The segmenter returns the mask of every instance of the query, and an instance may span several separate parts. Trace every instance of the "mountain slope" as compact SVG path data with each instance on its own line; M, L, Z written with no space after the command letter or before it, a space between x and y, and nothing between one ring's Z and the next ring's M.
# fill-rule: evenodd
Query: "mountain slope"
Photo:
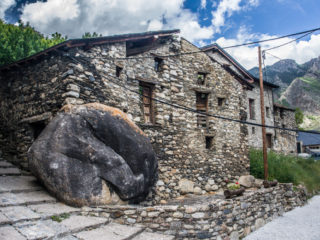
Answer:
M320 57L313 59L303 65L304 69L307 69L306 73L302 76L295 79L280 97L280 101L286 101L292 106L301 108L306 114L315 115L320 115Z
M276 92L278 96L279 97L282 92L288 87L295 78L303 76L306 74L307 70L306 66L297 64L294 60L288 59L284 59L286 60L281 60L270 66L267 66L265 71L264 72L264 80L272 83L277 85L281 88ZM252 74L257 77L259 76L259 69L256 67L248 71Z

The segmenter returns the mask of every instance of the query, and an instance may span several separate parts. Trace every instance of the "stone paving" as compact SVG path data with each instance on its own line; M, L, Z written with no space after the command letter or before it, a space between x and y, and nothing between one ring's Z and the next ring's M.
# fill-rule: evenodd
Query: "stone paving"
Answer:
M77 208L71 207L59 202L45 191L31 174L21 170L4 160L0 156L0 240L23 240L50 239L73 240L83 239L88 240L98 240L102 239L115 240L149 240L153 239L162 240L173 240L173 236L152 232L142 226L128 226L115 223L106 215L106 217L96 217L93 210L87 207L81 208Z

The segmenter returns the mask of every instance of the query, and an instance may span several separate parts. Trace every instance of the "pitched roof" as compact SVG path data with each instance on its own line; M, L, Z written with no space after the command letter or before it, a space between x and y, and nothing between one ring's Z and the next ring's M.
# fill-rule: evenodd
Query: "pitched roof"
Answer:
M170 30L152 31L140 33L135 33L116 35L107 36L103 37L91 38L70 39L37 53L31 56L22 59L12 63L0 67L0 71L10 68L14 66L18 66L19 64L23 64L29 61L37 58L59 49L66 49L76 47L88 46L99 45L109 43L124 42L132 40L140 40L158 36L158 37L162 37L169 36L176 33L178 33L181 31L178 29L173 29L175 30Z
M222 48L216 43L213 44L209 45L208 45L201 48L201 50L205 51L205 52L213 50L218 51L227 59L241 72L245 75L251 80L259 83L259 79L254 76L246 69L236 60ZM279 88L279 86L271 83L269 82L264 81L264 85L266 85L273 88Z
M320 133L316 134L303 132L298 132L297 142L298 141L302 141L304 146L315 145L320 145Z
M290 107L288 107L278 103L274 103L274 107L280 108L292 111L295 111L295 109Z

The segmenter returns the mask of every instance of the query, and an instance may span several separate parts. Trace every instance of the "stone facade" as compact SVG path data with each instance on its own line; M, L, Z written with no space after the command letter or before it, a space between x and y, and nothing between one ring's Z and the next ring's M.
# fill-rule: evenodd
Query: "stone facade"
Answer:
M285 128L296 129L297 127L295 120L295 112L294 110L275 103L274 104L273 91L273 87L268 86L268 84L264 84L264 94L265 116L265 124L269 126L273 126ZM295 132L276 129L267 127L266 130L267 148L285 154L296 153L296 134ZM260 92L259 83L255 82L253 85L255 86L253 90L248 92L247 96L248 96L247 102L248 120L250 122L261 124L260 96ZM253 126L248 126L249 130L249 134L248 138L250 147L258 148L262 148L262 132L261 127ZM253 110L253 114L250 114L250 108L254 109Z
M260 90L259 83L255 81L254 85L254 89L252 91L248 91L247 96L247 104L248 120L249 122L261 124L260 96ZM268 86L264 86L264 94L265 116L265 124L270 126L274 126L273 102L273 88ZM249 130L249 146L256 148L262 148L262 131L261 127L255 126L248 126ZM270 135L274 137L275 133L274 129L270 128L266 128L266 132L267 136ZM272 149L275 144L273 140L271 143ZM252 108L252 112L250 115L250 108Z
M213 61L209 54L202 52L188 41L173 34L162 34L161 31L153 34L126 35L122 37L75 41L70 40L65 44L36 58L1 69L0 82L0 112L1 132L0 138L2 151L13 162L28 169L26 153L34 140L52 117L66 104L80 104L97 102L121 109L148 135L156 152L159 163L159 180L152 198L157 201L179 197L182 193L181 184L186 181L190 183L190 191L197 194L204 194L225 186L227 182L236 181L240 175L248 173L249 166L248 153L248 125L213 117L201 116L184 108L196 109L201 105L209 115L222 116L237 120L247 120L247 94L253 88L244 76L236 76L218 61ZM148 93L152 100L143 96ZM198 52L191 54L183 53Z
M259 80L253 76L217 44L213 44L202 48L214 62L218 63L228 71L232 72L235 77L245 79L252 84L252 88L248 88L246 104L247 117L247 121L256 124L261 124L260 95L260 87ZM294 112L292 109L276 104L275 105L273 90L279 86L264 81L264 94L265 116L265 124L269 126L277 126L295 129L297 128L294 119ZM296 153L296 140L294 132L282 131L276 130L272 128L266 128L268 148L283 153ZM248 138L249 146L255 148L262 148L262 132L261 127L248 125ZM277 113L281 108L281 118L278 116L280 113Z
M1 73L1 146L5 155L11 155L11 161L27 168L26 152L41 130L64 104L79 104L97 102L122 109L148 135L158 156L159 166L159 177L156 200L180 197L179 180L184 179L192 180L196 194L202 194L225 186L226 182L236 180L239 175L247 173L249 166L248 156L247 127L238 123L210 117L202 117L206 124L199 126L198 122L200 118L194 113L153 100L151 109L153 112L152 121L146 122L142 96L138 94L144 85L152 86L152 97L173 104L181 105L196 110L197 96L207 98L207 110L208 114L221 115L235 119L246 119L246 85L238 81L218 64L213 62L205 53L184 54L162 59L160 69L155 69L155 57L200 50L184 39L180 39L173 36L156 38L150 50L139 51L132 59L124 59L128 54L128 42L124 41L96 45L90 48L75 47L49 54L35 61ZM205 73L205 82L199 86L198 72ZM219 103L218 98L223 98L223 104Z
M274 150L277 151L287 153L296 153L297 151L297 141L296 132L282 130L276 129L275 131L274 142L275 140ZM296 129L297 125L295 119L295 110L293 109L288 108L278 104L274 104L274 118L275 126L278 126L284 128Z

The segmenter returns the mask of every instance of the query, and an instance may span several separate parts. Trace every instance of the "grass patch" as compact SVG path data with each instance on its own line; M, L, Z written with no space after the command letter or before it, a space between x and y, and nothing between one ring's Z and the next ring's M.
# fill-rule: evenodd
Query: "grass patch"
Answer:
M54 221L59 222L59 223L65 219L69 218L70 216L71 215L67 213L63 213L63 214L56 216L58 215L51 216L51 219Z
M307 187L308 191L312 193L320 190L320 161L316 161L312 159L305 159L294 156L281 154L270 151L268 154L269 180L273 180L275 179L282 183L293 183L294 185L303 184ZM250 172L254 177L262 179L264 178L263 155L261 150L251 149L249 154L250 160Z

